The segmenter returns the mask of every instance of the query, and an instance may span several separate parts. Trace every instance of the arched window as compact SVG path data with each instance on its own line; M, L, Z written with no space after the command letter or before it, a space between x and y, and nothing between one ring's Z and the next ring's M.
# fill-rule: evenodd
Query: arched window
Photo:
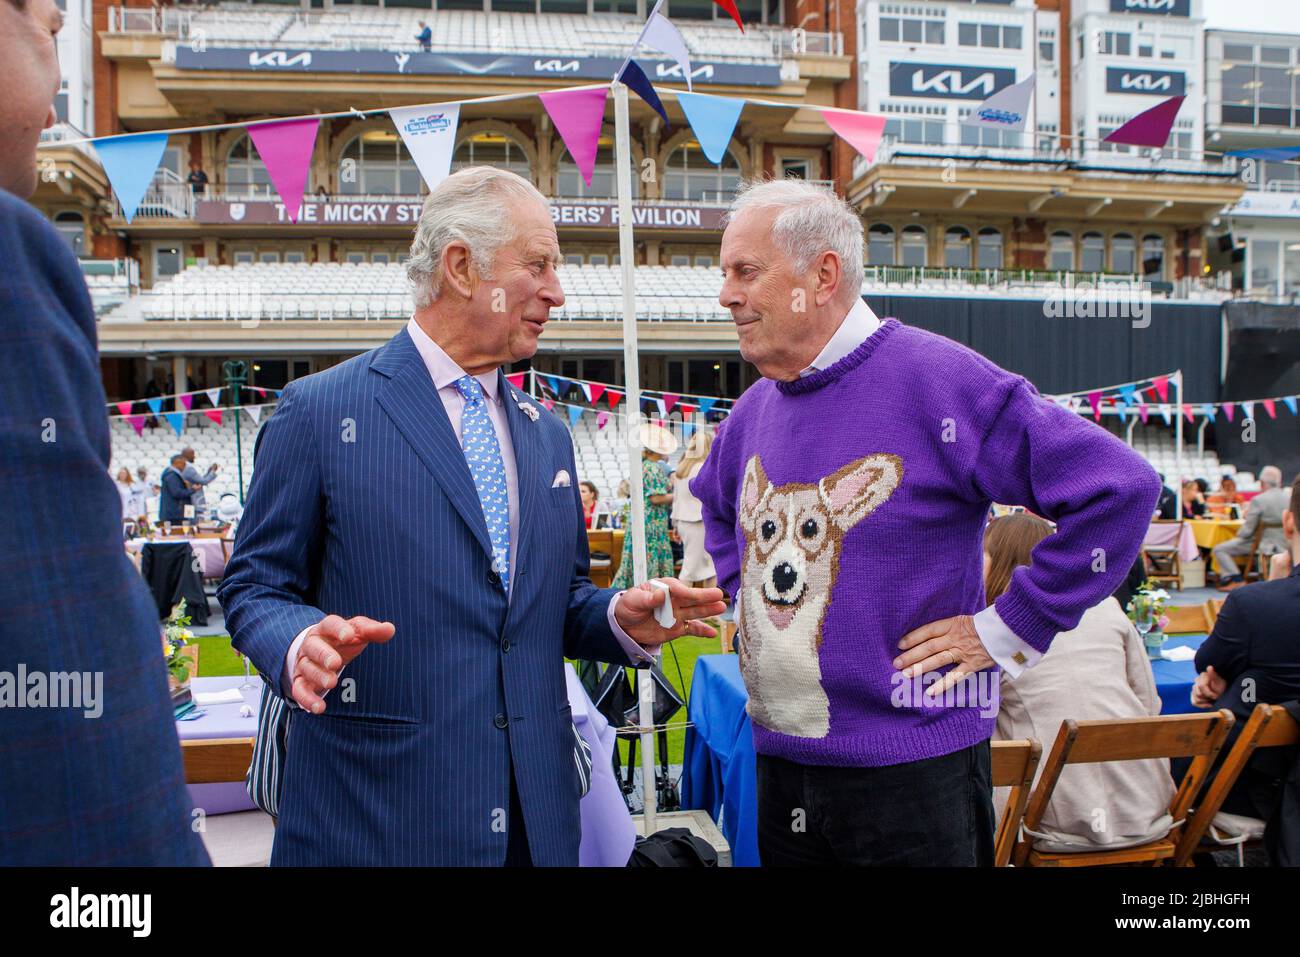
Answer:
M1105 240L1101 233L1090 232L1083 234L1081 248L1080 271L1094 273L1098 273L1104 271L1105 255Z
M1049 270L1070 271L1074 270L1075 254L1073 235L1066 231L1055 231L1050 238L1049 263Z
M1146 278L1156 281L1164 280L1164 240L1162 236L1155 234L1149 234L1143 237L1142 246L1142 273Z
M599 140L595 164L589 186L584 182L578 167L566 149L561 153L557 168L556 185L556 196L567 198L612 198L616 197L614 150L612 137L602 135ZM634 198L639 195L640 178L634 170L631 178Z
M944 256L944 266L952 268L970 268L972 261L972 248L970 231L963 227L955 226L949 228L945 233Z
M57 232L67 240L75 255L79 257L83 256L85 252L85 228L84 219L80 213L69 211L57 213L54 219L54 226Z
M979 230L977 244L977 267L983 269L1001 269L1003 265L1003 257L1002 236L998 229L991 227L984 227Z
M676 149L669 155L664 172L663 197L669 200L704 200L716 202L730 202L741 179L741 168L729 151L725 152L720 165L715 165L708 159L697 141L691 140Z
M1111 267L1113 272L1133 274L1137 272L1137 255L1136 244L1133 236L1125 233L1121 233L1113 236L1111 240Z
M340 155L339 192L344 195L397 196L417 196L420 192L421 179L418 169L406 150L397 133L393 130L378 129L365 132L351 140Z
M891 266L895 264L895 234L893 228L885 224L875 224L868 229L868 264L879 266Z
M452 167L453 171L469 166L488 166L513 172L532 182L532 173L527 155L519 144L504 134L484 132L471 135L457 147L453 156Z
M229 149L226 162L226 188L228 193L238 196L268 196L274 193L268 173L249 137L244 134Z
M903 229L901 240L901 265L909 267L923 267L927 265L927 239L925 229L918 225L909 225Z

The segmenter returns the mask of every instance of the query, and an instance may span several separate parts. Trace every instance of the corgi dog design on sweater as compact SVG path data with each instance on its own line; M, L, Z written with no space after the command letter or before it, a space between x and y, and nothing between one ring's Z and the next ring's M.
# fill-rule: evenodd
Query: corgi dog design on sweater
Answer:
M742 565L739 604L741 632L740 665L749 694L748 711L754 721L771 730L798 737L822 738L829 732L829 702L821 683L819 657L822 624L837 575L844 534L890 498L902 480L903 464L899 456L880 453L857 459L816 483L770 484L757 454L747 460L738 516L746 541Z

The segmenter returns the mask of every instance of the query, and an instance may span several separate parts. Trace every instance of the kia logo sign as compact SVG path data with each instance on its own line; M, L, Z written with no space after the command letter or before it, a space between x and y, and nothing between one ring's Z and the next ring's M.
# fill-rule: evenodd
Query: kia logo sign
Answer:
M297 66L306 69L312 65L313 54L309 51L304 51L291 55L287 51L275 50L266 53L250 52L248 58L250 67L270 67L280 69L286 69Z
M1114 13L1124 13L1155 14L1187 17L1191 15L1190 6L1190 0L1110 0L1110 11Z
M982 101L1002 89L1015 83L1015 70L1011 68L957 66L900 62L890 63L890 96L901 96Z
M555 73L576 72L580 69L581 63L577 60L572 60L564 61L556 59L543 60L536 59L533 67L536 72L546 72Z
M1169 96L1183 95L1185 91L1185 75L1179 72L1115 68L1107 68L1106 81L1106 91L1112 93Z

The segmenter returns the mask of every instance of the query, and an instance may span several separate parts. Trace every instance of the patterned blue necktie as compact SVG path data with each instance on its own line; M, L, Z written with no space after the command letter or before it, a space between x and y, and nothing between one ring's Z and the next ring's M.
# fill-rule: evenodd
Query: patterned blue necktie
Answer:
M504 590L509 591L509 508L505 469L495 430L488 413L480 382L466 374L454 383L465 400L461 423L461 442L469 470L478 494L493 551L493 570L499 574Z

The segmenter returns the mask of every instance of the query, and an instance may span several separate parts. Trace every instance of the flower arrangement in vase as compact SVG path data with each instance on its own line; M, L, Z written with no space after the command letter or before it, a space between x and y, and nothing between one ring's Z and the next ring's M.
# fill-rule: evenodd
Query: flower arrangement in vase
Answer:
M1169 625L1169 618L1164 612L1170 596L1165 589L1158 587L1157 583L1147 579L1135 592L1126 607L1127 615L1141 635L1149 657L1153 659L1164 659L1162 648L1167 638L1163 630Z
M197 645L192 643L195 636L189 628L191 617L185 614L186 602L182 599L173 609L163 628L163 648L168 674L169 686L173 706L182 705L190 700L190 682L197 670Z

